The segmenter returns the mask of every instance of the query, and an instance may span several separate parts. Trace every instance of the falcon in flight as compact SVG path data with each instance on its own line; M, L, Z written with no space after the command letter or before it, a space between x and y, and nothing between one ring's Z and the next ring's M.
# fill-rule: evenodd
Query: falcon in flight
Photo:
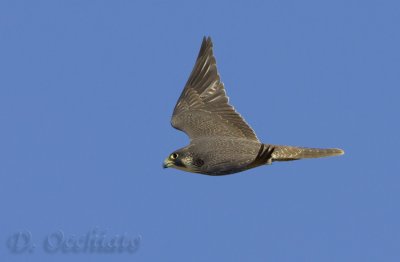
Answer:
M187 82L175 107L171 121L173 127L186 133L190 138L190 144L171 153L164 162L164 168L170 167L190 172L215 176L232 174L263 165L270 164L275 161L288 161L306 158L315 158L341 155L345 152L340 149L321 149L267 144L261 143L252 129L235 109L231 106L223 84L217 71L216 60L213 54L213 45L210 37L204 37L196 62Z

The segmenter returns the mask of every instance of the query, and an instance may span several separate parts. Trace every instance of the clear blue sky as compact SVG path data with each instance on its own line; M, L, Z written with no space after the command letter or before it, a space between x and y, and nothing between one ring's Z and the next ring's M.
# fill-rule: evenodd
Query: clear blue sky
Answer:
M89 261L248 261L400 261L400 162L398 158L400 143L399 105L400 91L400 3L396 1L361 1L349 0L327 1L245 1L234 3L227 1L200 1L196 3L169 1L0 1L0 244L0 261ZM172 110L192 68L204 35L212 36L219 70L232 103L246 119L264 142L304 146L343 148L347 153L341 157L274 164L225 177L210 177L161 168L162 161L172 151L187 144L187 137L170 126ZM124 234L141 237L139 250L133 254L45 253L42 243L49 234L61 230L67 235L83 235L94 228L108 231L108 235ZM29 254L11 254L6 244L10 236L21 230L29 230L37 247Z

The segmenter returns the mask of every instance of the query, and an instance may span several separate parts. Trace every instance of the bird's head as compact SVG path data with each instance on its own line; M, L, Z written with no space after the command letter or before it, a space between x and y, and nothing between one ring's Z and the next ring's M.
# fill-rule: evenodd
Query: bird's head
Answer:
M173 152L164 160L163 165L164 168L169 168L169 167L182 170L189 172L199 173L199 168L205 163L202 160L194 156L194 154L190 152L187 148L185 148Z

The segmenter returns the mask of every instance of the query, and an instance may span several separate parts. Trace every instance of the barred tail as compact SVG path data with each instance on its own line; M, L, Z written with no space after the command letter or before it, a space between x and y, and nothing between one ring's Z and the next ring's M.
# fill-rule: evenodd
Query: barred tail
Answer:
M344 154L344 150L333 148L328 149L312 148L285 146L274 145L274 150L272 154L272 161L285 161L296 160L306 158L318 158L323 157L336 156Z

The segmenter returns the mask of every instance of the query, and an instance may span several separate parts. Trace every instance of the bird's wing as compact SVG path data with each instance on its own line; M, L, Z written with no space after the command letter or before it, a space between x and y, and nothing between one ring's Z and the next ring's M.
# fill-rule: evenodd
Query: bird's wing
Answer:
M230 104L223 84L217 71L216 62L213 52L211 38L204 37L196 63L180 97L175 107L171 121L173 127L186 133L192 139L209 136L220 136L242 138L258 141L256 134L240 115Z

